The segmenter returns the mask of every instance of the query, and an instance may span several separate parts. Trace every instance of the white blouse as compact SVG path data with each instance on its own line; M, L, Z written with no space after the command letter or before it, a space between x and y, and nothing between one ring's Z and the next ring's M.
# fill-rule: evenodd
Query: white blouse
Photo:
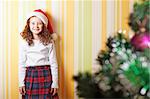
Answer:
M52 86L50 87L54 88L58 88L58 66L56 56L56 54L54 42L49 44L50 45L45 46L38 40L33 40L34 44L33 46L29 46L27 42L24 41L20 43L19 50L19 86L24 86L25 70L27 69L24 67L33 66L51 65L50 66L52 74L52 81L53 79Z

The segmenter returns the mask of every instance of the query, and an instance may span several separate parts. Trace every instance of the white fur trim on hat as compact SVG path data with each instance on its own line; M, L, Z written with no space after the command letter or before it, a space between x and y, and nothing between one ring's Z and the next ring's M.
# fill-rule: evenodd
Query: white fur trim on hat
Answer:
M39 12L33 12L28 15L30 16L27 16L27 20L28 19L33 16L35 16L42 20L42 21L45 25L47 28L48 24L48 18L43 14Z

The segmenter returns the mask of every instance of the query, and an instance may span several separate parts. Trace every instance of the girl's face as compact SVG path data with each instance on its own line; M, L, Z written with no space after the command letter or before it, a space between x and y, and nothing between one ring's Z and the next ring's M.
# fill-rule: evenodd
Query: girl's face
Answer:
M43 24L41 20L37 17L31 17L29 21L29 24L30 30L33 34L37 35L41 32L43 28Z

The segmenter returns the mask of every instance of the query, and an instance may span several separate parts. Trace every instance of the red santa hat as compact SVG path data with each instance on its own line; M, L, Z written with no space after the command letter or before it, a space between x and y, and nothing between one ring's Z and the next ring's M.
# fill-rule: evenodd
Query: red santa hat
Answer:
M55 40L57 39L57 34L55 33L54 32L51 24L49 19L48 18L47 14L45 14L47 13L41 10L42 9L39 9L35 10L28 15L27 18L28 19L33 16L35 16L39 18L40 20L41 18L41 20L45 25L49 31L52 35L52 39Z

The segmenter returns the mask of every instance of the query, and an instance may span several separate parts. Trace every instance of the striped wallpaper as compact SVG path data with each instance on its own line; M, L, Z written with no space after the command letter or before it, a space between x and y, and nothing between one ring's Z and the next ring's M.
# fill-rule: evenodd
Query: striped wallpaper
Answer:
M24 27L26 21L25 19L27 14L35 9L39 9L40 8L45 10L51 14L54 28L58 34L59 38L56 42L57 55L59 66L59 78L60 90L59 88L60 99L78 99L75 88L76 84L71 77L79 72L89 71L91 73L95 71L98 65L95 60L100 49L105 49L105 44L107 37L114 35L119 29L127 29L127 35L128 37L128 32L132 32L128 26L128 17L133 8L134 1L139 1L137 0L1 0L0 3L0 80L0 99L19 99L20 97L18 90L18 46L20 41L20 37L19 33L21 32Z

